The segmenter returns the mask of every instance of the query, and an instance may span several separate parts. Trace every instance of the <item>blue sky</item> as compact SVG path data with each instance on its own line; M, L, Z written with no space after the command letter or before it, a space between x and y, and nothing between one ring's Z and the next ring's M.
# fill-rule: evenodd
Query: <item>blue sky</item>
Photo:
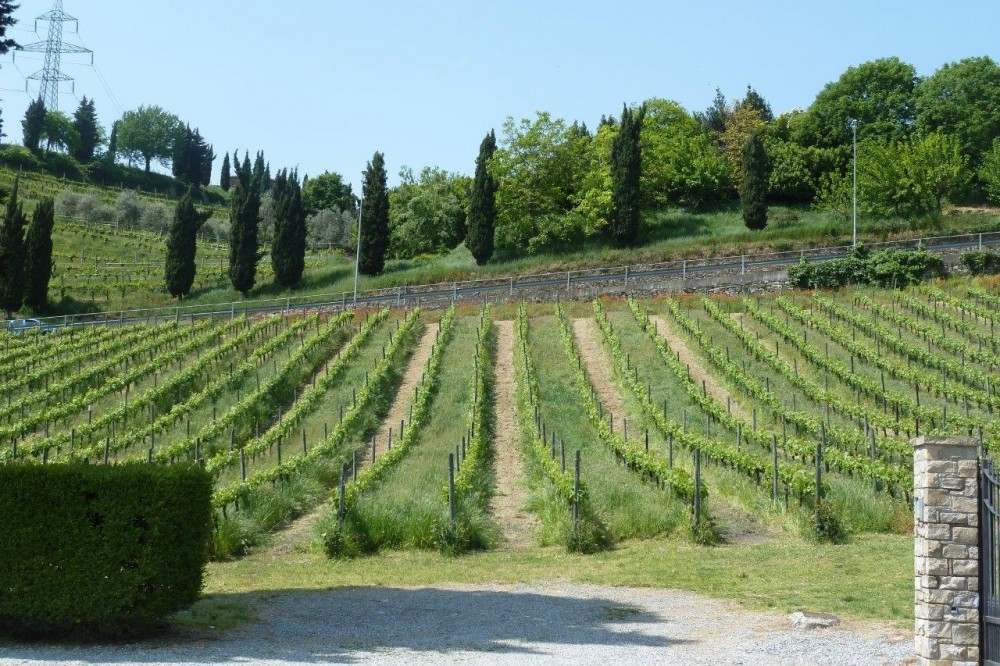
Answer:
M236 148L263 149L273 167L298 166L301 174L336 170L355 183L375 149L385 153L391 181L401 165L430 166L471 173L480 140L491 127L499 130L506 116L531 117L537 109L594 126L602 114L618 113L623 105L656 96L674 99L691 110L708 106L718 85L728 97L740 96L749 82L768 99L776 112L808 106L822 86L856 63L893 54L914 64L921 75L930 74L944 62L987 54L1000 61L1000 9L995 0L913 1L884 0L716 2L635 1L627 3L553 0L490 2L410 0L264 2L260 0L65 0L65 10L80 19L80 38L66 37L96 50L96 72L85 58L66 56L63 70L77 79L75 97L66 86L60 108L70 113L84 94L94 98L106 128L124 110L157 103L198 127L219 153ZM8 141L20 139L20 121L29 100L22 76L42 67L25 53L12 65L9 55L0 65L0 94ZM34 17L50 8L52 0L21 0L20 25L10 34L23 43L41 40L32 33ZM104 77L116 102L100 82L97 71Z

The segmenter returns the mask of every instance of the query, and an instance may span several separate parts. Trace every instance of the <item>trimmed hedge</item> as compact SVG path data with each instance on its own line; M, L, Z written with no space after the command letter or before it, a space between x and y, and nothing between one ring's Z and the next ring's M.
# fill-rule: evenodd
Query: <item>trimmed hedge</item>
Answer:
M804 289L831 289L848 285L871 285L887 288L901 288L937 277L944 277L946 273L943 260L940 256L921 249L916 251L896 250L884 250L871 253L863 245L859 245L845 259L836 259L813 263L802 257L798 265L789 269L788 274L791 286Z
M170 615L193 604L200 596L211 533L211 477L198 466L115 465L111 466L65 465L0 465L0 632L19 636L129 636L148 632Z

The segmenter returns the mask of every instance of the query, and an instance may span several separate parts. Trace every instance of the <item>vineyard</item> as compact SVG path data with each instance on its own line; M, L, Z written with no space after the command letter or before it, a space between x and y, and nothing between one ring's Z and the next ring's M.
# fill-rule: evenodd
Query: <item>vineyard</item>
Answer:
M1000 315L1000 293L988 283L955 282L921 286L906 292L851 290L824 295L800 293L743 297L669 297L552 304L499 303L442 310L389 309L248 318L220 317L0 337L0 460L7 464L199 463L215 477L215 556L238 557L304 515L330 556L347 557L394 549L438 549L448 552L548 544L588 553L630 540L669 537L704 543L783 532L797 538L838 541L855 534L909 531L912 478L911 437L926 434L973 435L994 448L1000 438L996 376L1000 353L993 330ZM146 258L141 240L118 234L119 242L133 242L138 262ZM520 537L510 516L527 514ZM99 252L104 240L96 236L86 252Z

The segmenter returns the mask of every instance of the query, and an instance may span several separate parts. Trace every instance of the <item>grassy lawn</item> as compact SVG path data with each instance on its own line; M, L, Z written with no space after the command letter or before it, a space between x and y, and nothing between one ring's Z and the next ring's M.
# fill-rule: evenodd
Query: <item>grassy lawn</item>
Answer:
M790 612L801 610L830 612L847 617L878 619L906 628L913 620L913 540L911 536L865 534L842 546L817 546L791 537L755 544L725 545L706 549L678 539L622 542L615 550L591 556L567 554L562 548L541 548L523 551L495 551L454 558L419 550L396 551L356 560L331 561L317 551L278 556L263 551L238 561L209 564L206 580L206 597L181 620L187 624L225 628L252 618L262 602L286 590L317 590L348 586L428 586L447 583L474 584L512 584L559 580L567 582L684 590L732 600L748 607Z

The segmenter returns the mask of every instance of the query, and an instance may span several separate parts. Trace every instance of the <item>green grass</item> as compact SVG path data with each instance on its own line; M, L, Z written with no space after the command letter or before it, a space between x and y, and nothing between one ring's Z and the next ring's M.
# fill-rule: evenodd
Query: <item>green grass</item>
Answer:
M750 254L850 243L851 223L828 213L793 207L772 206L769 228L758 233L746 230L737 205L733 202L708 211L692 212L671 209L646 213L644 235L637 248L619 249L610 246L605 239L594 239L573 248L515 257L495 257L491 263L481 268L463 245L442 256L412 260L390 259L382 276L361 277L359 288L364 290L586 268L617 264L654 262L695 257ZM56 273L52 283L52 314L165 306L175 303L161 287L165 240L160 234L138 234L143 238L97 238L60 219L55 234ZM252 298L316 297L353 292L353 256L333 251L309 251L304 279L293 291L280 288L272 283L268 256L261 260L257 286L248 294ZM859 234L863 242L922 235L1000 230L1000 216L993 211L945 215L939 223L928 221L861 220ZM229 285L225 275L226 245L202 243L199 249L199 277L185 305L208 306L243 300ZM25 189L29 209L33 198L59 190L50 181ZM94 268L93 259L99 262L152 262L150 266ZM97 189L105 199L118 191Z
M913 537L894 535L865 535L844 546L821 546L787 538L756 544L726 545L707 549L677 539L620 543L614 551L586 556L571 554L560 548L538 548L525 551L488 551L455 558L421 550L390 551L367 559L330 561L319 552L298 552L278 557L265 551L237 561L209 564L204 599L182 618L185 625L227 627L253 617L260 605L283 591L331 589L350 586L407 587L447 584L514 584L552 581L683 590L733 600L749 608L790 612L801 610L830 612L848 617L889 621L905 629L913 620Z

